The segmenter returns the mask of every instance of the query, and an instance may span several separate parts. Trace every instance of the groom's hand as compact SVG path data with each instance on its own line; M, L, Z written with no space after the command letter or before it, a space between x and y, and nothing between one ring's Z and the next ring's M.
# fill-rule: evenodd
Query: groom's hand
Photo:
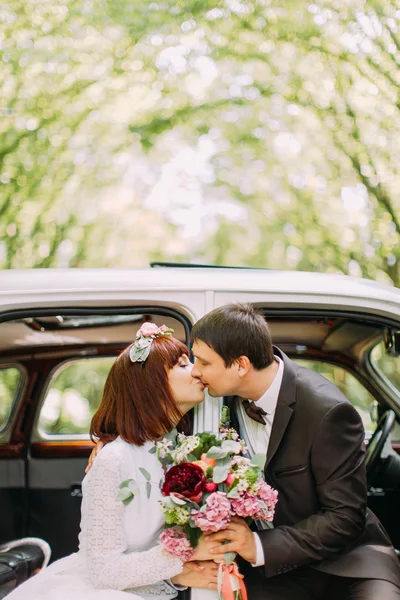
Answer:
M209 553L214 557L214 560L223 560L225 552L237 552L242 558L250 563L256 563L256 544L253 533L243 519L237 517L233 517L229 525L226 529L220 531L206 536L204 541L209 541L213 543L219 542L221 543L211 546ZM225 539L228 543L224 544Z

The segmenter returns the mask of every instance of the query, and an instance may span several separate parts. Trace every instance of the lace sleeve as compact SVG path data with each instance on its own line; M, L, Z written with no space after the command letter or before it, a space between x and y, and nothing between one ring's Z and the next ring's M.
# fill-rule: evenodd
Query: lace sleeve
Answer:
M121 590L150 585L170 578L180 573L183 567L183 562L167 554L158 545L148 550L141 552L134 552L126 554L127 546L126 536L123 527L124 504L116 500L121 480L121 457L110 449L105 448L98 456L94 462L85 491L87 512L87 550L88 570L93 585L97 588L108 588Z

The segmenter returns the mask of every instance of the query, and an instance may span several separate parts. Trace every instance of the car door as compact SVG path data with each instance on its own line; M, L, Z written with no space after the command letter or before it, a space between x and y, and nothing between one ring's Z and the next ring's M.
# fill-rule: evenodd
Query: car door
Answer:
M115 357L115 353L108 356L72 356L56 364L50 371L45 385L38 400L38 410L33 427L31 443L27 458L28 488L28 535L41 537L49 543L52 549L52 560L77 551L80 516L81 492L81 484L93 445L88 436L91 418L100 403L104 383Z
M25 515L24 507L26 503L25 487L26 475L23 444L20 442L10 443L12 428L17 414L18 406L28 382L26 373L22 365L17 362L5 362L0 362L0 508L2 515L0 533L0 544L12 539L19 537L23 534Z
M28 535L43 537L52 547L52 561L77 550L80 516L81 484L93 445L88 436L91 419L99 404L107 375L117 355L134 337L136 329L140 326L143 312L137 307L133 312L141 317L135 324L119 325L120 314L110 315L107 328L103 322L101 330L93 325L81 327L79 335L89 343L79 350L58 350L59 356L51 358L52 364L38 365L38 370L47 372L33 400L36 408L31 430L29 449L26 460L27 486ZM154 320L158 325L166 321L183 341L187 341L190 323L176 312L159 309L162 314L157 314L157 308L153 306L153 313L146 312L146 320ZM128 326L132 328L131 332L119 332Z
M38 536L49 542L52 549L52 561L76 550L80 519L81 485L90 452L93 446L88 435L91 418L101 399L103 385L109 369L117 354L132 341L141 322L150 320L173 327L176 336L183 341L188 341L191 323L186 315L192 311L185 307L185 315L177 310L179 293L173 292L172 309L168 308L165 293L159 292L160 306L154 300L151 306L136 301L122 309L118 305L103 307L59 309L42 307L36 310L14 312L8 321L6 315L0 315L0 358L5 369L12 358L24 377L13 397L3 429L0 420L0 496L2 513L7 515L7 519L1 519L0 540L4 541L21 536ZM198 304L202 294L194 294Z

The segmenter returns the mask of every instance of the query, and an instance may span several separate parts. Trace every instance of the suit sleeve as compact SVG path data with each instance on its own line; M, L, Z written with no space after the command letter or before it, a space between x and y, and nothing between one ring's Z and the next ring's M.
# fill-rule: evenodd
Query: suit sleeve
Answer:
M311 451L311 467L321 508L318 513L314 514L292 526L278 526L274 529L258 532L263 545L265 565L259 568L260 574L269 577L326 559L342 551L359 537L364 529L366 518L367 488L364 460L364 428L358 413L350 403L342 402L337 404L327 412L318 426Z

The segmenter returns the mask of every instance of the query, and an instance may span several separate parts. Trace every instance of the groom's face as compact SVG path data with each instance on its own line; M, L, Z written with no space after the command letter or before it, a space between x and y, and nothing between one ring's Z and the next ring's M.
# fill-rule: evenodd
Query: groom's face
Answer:
M231 395L235 395L237 388L241 381L238 373L238 369L235 363L230 367L226 368L223 358L202 341L196 341L193 345L192 350L195 360L192 370L192 377L200 380L208 389L209 396L216 397Z

